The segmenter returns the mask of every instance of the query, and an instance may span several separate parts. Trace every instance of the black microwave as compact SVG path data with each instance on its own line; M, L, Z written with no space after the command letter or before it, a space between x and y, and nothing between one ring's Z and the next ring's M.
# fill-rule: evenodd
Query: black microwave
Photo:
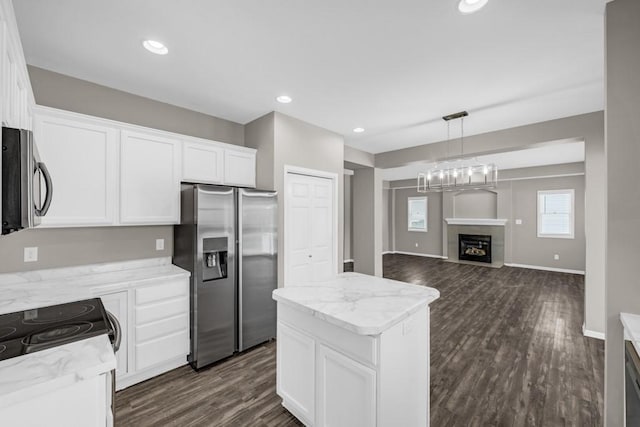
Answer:
M2 214L1 234L5 235L19 230L38 226L50 207L53 193L52 179L45 165L40 159L33 137L33 133L27 130L2 127L2 186L1 190Z

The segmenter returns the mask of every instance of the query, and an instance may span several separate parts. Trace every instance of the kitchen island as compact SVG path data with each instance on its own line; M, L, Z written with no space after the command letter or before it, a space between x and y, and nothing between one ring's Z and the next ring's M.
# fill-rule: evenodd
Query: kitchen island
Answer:
M283 406L307 426L429 426L429 304L440 297L436 289L355 273L343 273L328 281L288 285L273 292L273 298L278 302L277 347L277 393L283 400Z

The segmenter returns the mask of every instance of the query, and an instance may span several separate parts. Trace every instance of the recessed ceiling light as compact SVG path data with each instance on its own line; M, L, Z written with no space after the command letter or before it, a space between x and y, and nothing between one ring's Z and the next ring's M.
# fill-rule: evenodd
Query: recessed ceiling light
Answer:
M280 95L282 96L279 96L275 99L280 103L287 104L292 102L292 98L290 96L284 95Z
M488 0L460 0L458 7L459 11L463 14L470 14L475 12L479 10L485 6L488 2Z
M162 43L157 41L151 40L145 40L143 43L144 48L145 48L149 51L155 54L162 55L164 55L168 53L168 48Z
M365 129L361 127L358 127L353 129L353 132L358 133L362 133L366 130Z

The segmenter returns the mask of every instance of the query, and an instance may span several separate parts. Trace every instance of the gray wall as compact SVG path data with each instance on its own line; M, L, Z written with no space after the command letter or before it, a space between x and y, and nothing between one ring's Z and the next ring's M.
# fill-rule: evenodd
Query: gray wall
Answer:
M352 255L351 247L352 243L352 176L344 174L344 255L344 260L352 260Z
M383 194L383 184L381 171L376 168L363 168L354 170L353 181L353 193L352 200L353 224L352 222L353 236L352 248L354 263L354 271L361 273L382 276L382 252L383 230L383 210L388 208L382 204Z
M238 145L244 145L244 127L240 124L201 113L128 93L29 65L28 69L37 105L41 105L148 127Z
M300 167L333 173L338 177L337 195L338 207L338 260L337 271L342 271L344 244L344 141L341 135L274 111L246 125L245 142L247 146L259 149L257 182L259 188L274 188L279 194L279 239L278 276L279 286L284 285L284 244L286 236L284 230L284 165Z
M606 78L606 155L607 167L606 171L607 191L606 304L605 387L605 425L611 427L624 425L624 375L623 330L619 317L621 312L640 314L640 265L638 261L640 234L640 189L636 177L640 155L640 128L637 117L640 112L640 50L640 3L636 0L616 0L606 5L606 55L607 59Z
M408 231L408 198L425 196L425 194L418 193L415 189L396 189L395 192L395 241L394 243L395 251L440 256L442 255L442 229L443 225L442 206L442 193L427 193L427 212L428 213L427 232Z
M386 188L383 188L382 199L382 251L385 252L389 251L390 245L390 205L390 190Z
M453 200L453 210L455 218L497 218L497 210L498 200L496 192L490 191L479 190L477 191L467 191L454 195Z
M54 229L40 229L26 230L0 237L0 273L23 271L98 263L123 261L136 259L173 256L173 226L149 226L147 227L117 227ZM24 247L38 247L38 262L23 263ZM155 251L155 239L165 239L165 248L161 251Z
M244 139L247 146L253 148L257 149L256 160L256 178L257 186L262 189L269 190L275 189L274 161L275 151L274 139L275 135L275 113L272 112L253 121L245 125L245 132Z
M511 181L512 209L512 217L510 221L512 226L511 243L511 263L585 271L585 231L584 224L585 212L584 208L585 204L584 179L582 175L573 177L551 178ZM544 190L557 190L560 189L575 189L575 239L537 238L537 191ZM522 219L522 226L514 223L515 219ZM554 260L555 253L561 257L558 261Z
M137 226L133 227L112 227L26 230L7 236L0 237L0 273L62 267L94 263L110 262L172 255L173 245L173 226ZM96 116L239 145L243 145L244 139L243 125L148 99L35 67L28 67L36 101L40 105ZM39 247L39 258L37 262L23 263L24 247ZM165 250L155 251L155 240L159 238L165 239Z
M575 164L570 164L544 168L527 168L504 171L500 176L515 177L510 180L501 181L496 191L498 196L496 201L487 199L487 191L470 191L458 193L427 193L428 201L428 233L407 231L407 199L424 195L411 188L397 188L409 185L416 185L414 180L398 181L391 183L395 193L395 250L399 252L407 252L431 255L449 256L448 249L450 238L444 218L453 217L479 217L468 210L467 201L478 203L479 199L486 215L481 217L508 219L505 232L504 262L517 264L585 271L585 188L583 175L567 176L554 176L566 174L580 174L581 167ZM537 237L537 190L568 189L575 189L575 239L550 239ZM462 211L462 216L454 214L456 203ZM523 219L523 225L515 225L515 219ZM553 260L555 254L560 255L560 260ZM553 177L542 178L545 173ZM459 205L460 200L470 199ZM537 177L530 179L523 179L527 176ZM495 203L492 207L488 201Z

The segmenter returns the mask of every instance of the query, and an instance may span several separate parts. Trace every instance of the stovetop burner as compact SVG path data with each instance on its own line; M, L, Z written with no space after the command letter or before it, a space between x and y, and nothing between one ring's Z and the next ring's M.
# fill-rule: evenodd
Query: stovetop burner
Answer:
M11 358L103 334L109 334L113 332L100 298L28 310L0 315L0 360Z
M4 326L0 327L0 341L12 335L16 332L17 332L17 328L9 326Z
M78 303L68 306L67 304L63 305L40 308L32 310L28 310L24 312L25 316L23 322L25 324L44 324L64 322L81 316L85 316L95 310L95 305Z

